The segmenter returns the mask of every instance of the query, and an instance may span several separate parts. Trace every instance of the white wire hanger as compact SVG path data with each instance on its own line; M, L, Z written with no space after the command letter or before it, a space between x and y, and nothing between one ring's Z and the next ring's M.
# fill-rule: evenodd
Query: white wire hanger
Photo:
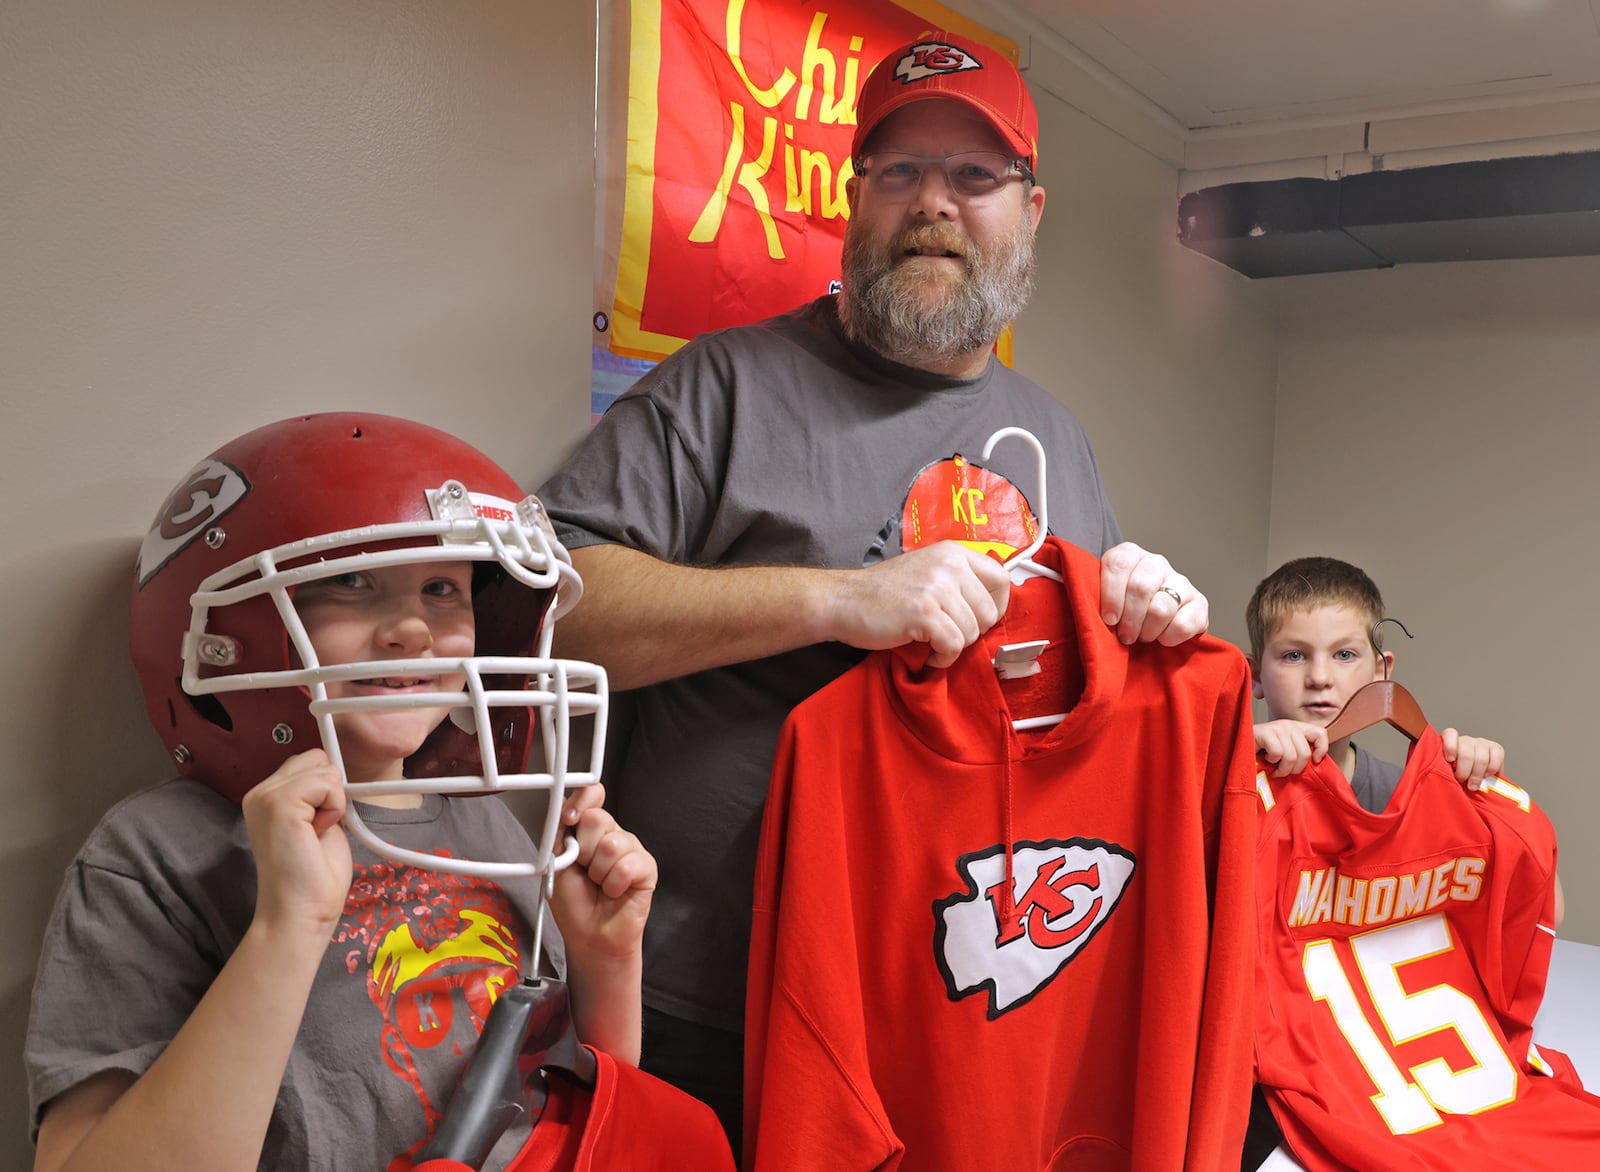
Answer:
M986 461L1000 440L1011 437L1024 440L1033 451L1036 461L1035 518L1037 522L1037 533L1032 543L1004 564L1012 572L1015 581L1018 572L1025 575L1046 577L1059 583L1064 580L1060 574L1034 561L1033 556L1042 546L1048 532L1048 522L1046 496L1046 455L1042 444L1032 433L1021 427L1007 427L996 431L988 438L981 455Z
M1035 454L1037 475L1035 496L1037 533L1032 543L1005 563L1015 582L1021 577L1044 577L1060 583L1065 582L1061 574L1034 561L1033 556L1043 545L1048 532L1046 493L1046 458L1043 446L1036 436L1022 427L1007 427L992 433L983 449L982 456L986 461L1000 440L1011 437L1024 440ZM995 665L1002 679L1019 678L1039 672L1037 657L1048 644L1048 640L1035 640L1022 643L1004 645L997 649ZM1011 721L1013 729L1021 731L1052 726L1061 722L1067 714L1059 713Z

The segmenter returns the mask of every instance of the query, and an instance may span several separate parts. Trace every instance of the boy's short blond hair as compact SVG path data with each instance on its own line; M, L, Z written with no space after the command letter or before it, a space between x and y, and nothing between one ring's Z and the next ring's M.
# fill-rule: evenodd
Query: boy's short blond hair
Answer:
M1270 574L1258 584L1247 606L1246 621L1254 662L1260 663L1269 638L1291 613L1310 610L1322 606L1348 606L1364 619L1364 625L1370 632L1383 617L1384 606L1381 594L1374 581L1361 569L1349 563L1329 557L1306 557L1289 561ZM1373 635L1375 649L1381 649L1381 637Z

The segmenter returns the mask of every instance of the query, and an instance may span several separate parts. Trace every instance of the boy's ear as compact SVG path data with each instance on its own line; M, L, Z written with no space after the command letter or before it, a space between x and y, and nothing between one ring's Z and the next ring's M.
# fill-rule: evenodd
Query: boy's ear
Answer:
M1381 653L1382 663L1382 674L1381 678L1392 678L1394 674L1395 654L1391 651L1385 650Z
M1256 657L1247 653L1246 657L1250 668L1252 683L1252 695L1256 700L1264 699L1264 688L1260 673L1259 662Z

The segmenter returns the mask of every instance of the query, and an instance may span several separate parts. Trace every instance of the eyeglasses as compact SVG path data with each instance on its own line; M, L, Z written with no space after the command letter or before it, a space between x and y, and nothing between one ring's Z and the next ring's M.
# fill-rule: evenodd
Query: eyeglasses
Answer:
M970 198L991 195L1016 177L1034 183L1034 175L1023 160L995 152L978 151L941 156L925 156L896 152L877 152L856 161L855 175L869 180L884 195L903 195L919 190L928 167L936 165L942 167L949 189L959 197Z

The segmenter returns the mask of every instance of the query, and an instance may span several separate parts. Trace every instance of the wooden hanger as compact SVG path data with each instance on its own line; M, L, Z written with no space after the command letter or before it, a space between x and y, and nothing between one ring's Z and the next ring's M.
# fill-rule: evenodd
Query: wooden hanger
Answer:
M1375 652L1385 666L1385 679L1366 685L1354 693L1332 722L1327 727L1327 735L1330 745L1383 721L1396 728L1414 742L1419 740L1428 723L1417 701L1405 687L1388 678L1388 668L1377 639L1377 629L1385 622L1394 622L1411 639L1411 634L1399 620L1387 617L1374 624L1369 636Z

